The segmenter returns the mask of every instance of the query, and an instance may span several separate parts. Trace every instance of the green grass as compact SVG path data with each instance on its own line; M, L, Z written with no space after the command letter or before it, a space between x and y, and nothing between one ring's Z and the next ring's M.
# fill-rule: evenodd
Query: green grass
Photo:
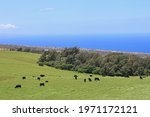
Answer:
M75 72L69 71L59 70L54 68L43 66L45 67L41 67L36 64L36 62L40 56L39 54L35 54L22 52L2 51L0 51L0 99L3 100L22 100L20 99L27 100L35 100L39 99L40 100L73 100L71 99L80 100L94 100L100 99L103 100L126 100L124 99L131 100L143 100L150 99L150 77L144 78L146 79L141 80L137 77L126 78L116 77L104 77L96 75L92 76L95 77L100 77L102 81L98 82L88 82L84 83L83 80L84 78L88 78L90 74L83 74ZM47 76L40 81L39 81L35 78L31 77L34 75L35 76L39 76L40 74L44 74ZM40 87L38 83L43 82L46 80L50 81L46 83L46 87ZM16 84L21 84L23 88L19 89L14 88ZM78 80L74 80L73 75L76 74L80 77L79 78ZM22 76L26 76L27 78L26 80L22 80Z

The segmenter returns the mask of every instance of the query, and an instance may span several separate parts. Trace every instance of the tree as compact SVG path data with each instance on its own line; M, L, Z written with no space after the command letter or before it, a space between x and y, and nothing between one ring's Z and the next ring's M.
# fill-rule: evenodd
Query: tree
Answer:
M21 47L16 50L18 51L22 51L23 49Z
M42 54L38 61L39 65L45 65L50 66L61 69L68 70L72 70L85 73L89 73L100 74L104 76L108 75L111 76L124 76L126 77L140 75L150 75L150 58L143 58L133 55L129 54L117 53L111 53L104 56L102 56L99 54L95 52L87 51L79 51L79 48L75 47L71 48L66 48L62 51L57 52L56 50L52 50L46 51Z
M75 55L79 53L79 48L75 47L71 47L73 48L66 48L62 51L61 56L63 57L67 57L69 55Z

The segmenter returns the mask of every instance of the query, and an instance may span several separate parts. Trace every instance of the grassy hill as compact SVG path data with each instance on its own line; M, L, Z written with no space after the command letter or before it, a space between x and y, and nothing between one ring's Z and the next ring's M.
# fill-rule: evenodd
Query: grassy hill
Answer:
M39 54L35 54L22 52L6 51L1 50L0 53L0 99L9 99L13 100L24 99L29 99L52 100L57 99L55 100L62 99L89 99L87 100L96 99L132 99L150 99L150 77L144 78L146 79L141 80L137 77L126 78L118 77L104 77L96 75L93 75L93 80L95 76L96 77L102 78L100 82L93 81L84 83L83 80L84 78L88 78L90 74L83 74L75 72L59 70L54 68L48 67L47 66L41 67L36 64L37 61L40 56ZM36 79L40 74L44 74L47 76L43 78L40 81ZM47 80L50 82L46 83L45 82L45 87L41 87L38 85L42 82L44 82ZM17 88L19 89L13 88L17 85L15 84L21 84L23 88ZM76 74L80 77L76 81L73 76ZM23 75L24 76L28 77L24 80L22 79ZM32 76L36 76L37 77L32 77Z

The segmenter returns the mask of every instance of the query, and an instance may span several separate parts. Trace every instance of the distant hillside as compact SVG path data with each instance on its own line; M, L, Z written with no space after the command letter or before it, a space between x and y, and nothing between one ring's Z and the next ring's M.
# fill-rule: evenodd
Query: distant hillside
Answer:
M102 55L106 55L112 53L121 53L126 54L135 55L141 57L145 57L143 58L147 57L150 57L150 54L148 53L134 52L130 52L120 51L106 50L92 49L86 49L82 48L81 50L85 51L96 52Z
M42 52L47 51L51 49L58 51L62 51L65 49L63 48L53 47L49 47L35 46L31 46L17 45L1 44L0 45L0 50L5 50L18 51L22 51L36 53L44 53ZM85 51L92 52L96 53L95 52L100 54L100 55L104 56L111 53L121 53L133 55L136 55L143 58L148 57L150 57L150 54L148 53L132 52L116 51L110 50L106 50L92 49L80 48L80 51Z

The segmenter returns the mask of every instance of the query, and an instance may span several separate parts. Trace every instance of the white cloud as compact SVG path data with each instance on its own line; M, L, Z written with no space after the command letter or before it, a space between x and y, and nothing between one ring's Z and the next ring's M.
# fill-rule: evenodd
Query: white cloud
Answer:
M13 29L17 28L15 25L11 24L0 24L0 29Z
M44 8L39 10L42 12L48 12L54 10L54 8Z

